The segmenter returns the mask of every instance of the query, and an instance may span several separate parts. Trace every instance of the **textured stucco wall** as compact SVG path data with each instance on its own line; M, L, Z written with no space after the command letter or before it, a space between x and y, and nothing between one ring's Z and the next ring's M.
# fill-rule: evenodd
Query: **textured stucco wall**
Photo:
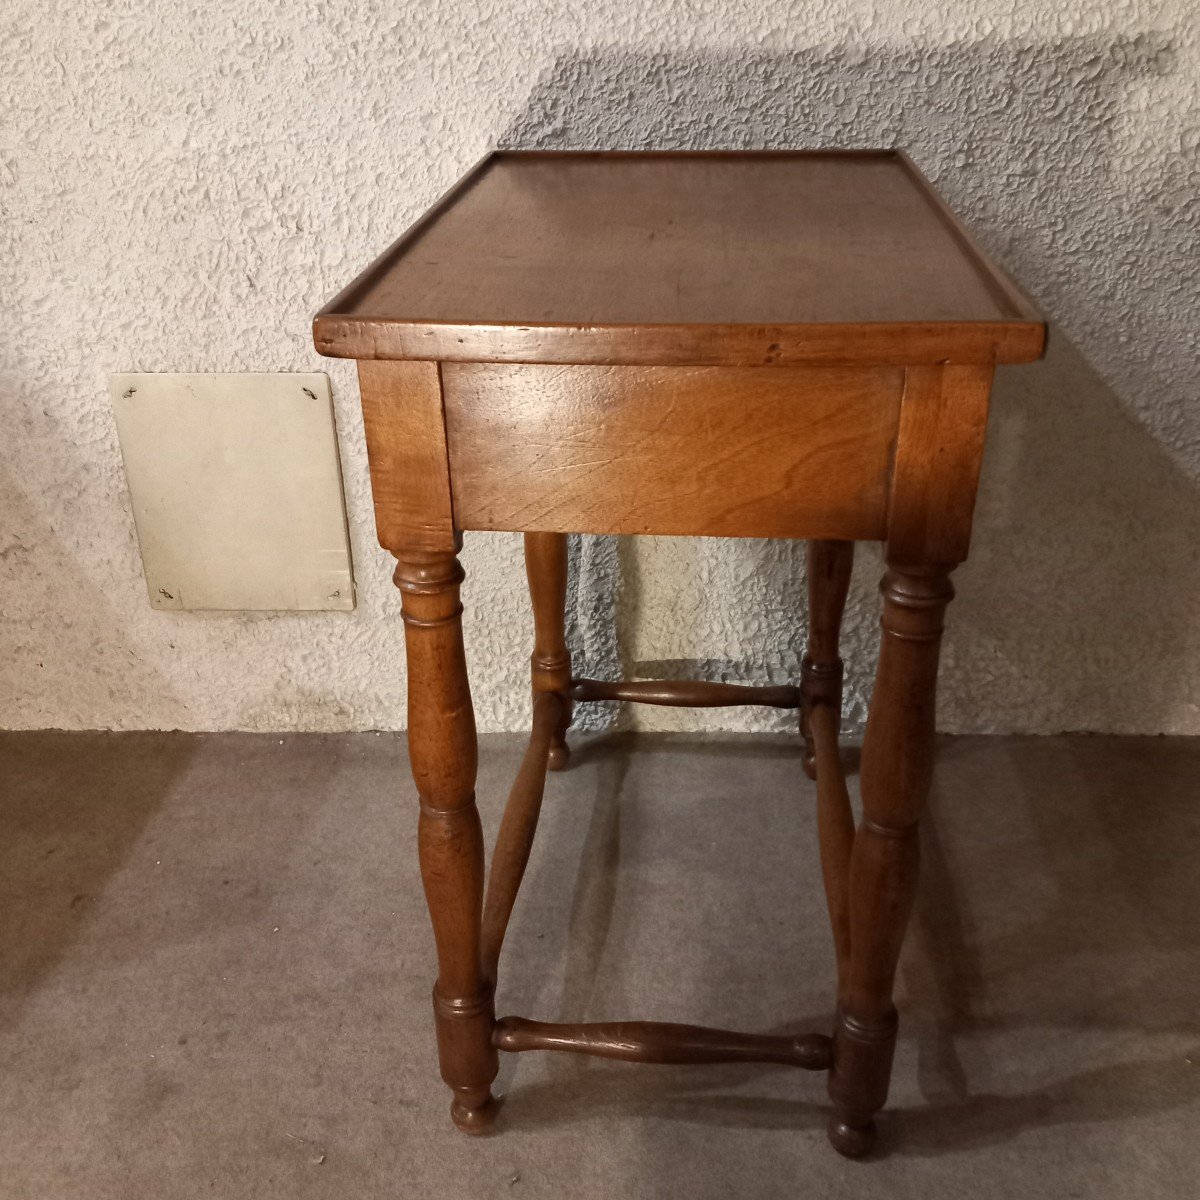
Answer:
M0 471L0 726L346 729L402 725L404 672L397 596L374 540L353 369L316 358L309 340L310 314L489 146L754 146L903 144L1051 316L1053 346L1044 364L1000 372L972 558L959 572L945 655L940 719L948 730L1200 731L1200 412L1196 406L1198 53L1189 0L1142 3L818 0L813 3L522 0L518 3L246 2L83 5L10 0L0 30L0 291L4 312ZM354 615L203 615L149 610L104 382L109 371L328 370L334 381L360 599ZM584 542L572 602L573 637L591 669L794 679L802 644L802 547L771 542ZM527 610L516 538L476 535L467 542L467 632L481 727L518 728L526 721ZM878 552L862 548L845 635L852 721L863 716L874 652ZM641 710L638 720L663 727L772 722L754 713Z

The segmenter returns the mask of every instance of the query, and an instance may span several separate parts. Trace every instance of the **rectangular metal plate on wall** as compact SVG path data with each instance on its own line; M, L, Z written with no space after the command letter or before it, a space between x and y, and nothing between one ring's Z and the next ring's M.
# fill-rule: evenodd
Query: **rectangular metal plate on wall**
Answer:
M253 610L352 610L354 586L329 379L325 374L143 374L111 375L109 383L151 605L161 609Z

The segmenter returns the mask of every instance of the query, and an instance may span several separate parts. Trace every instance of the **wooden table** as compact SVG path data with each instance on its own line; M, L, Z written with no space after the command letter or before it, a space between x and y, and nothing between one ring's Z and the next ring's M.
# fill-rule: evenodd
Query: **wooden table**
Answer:
M1043 352L1044 324L1030 303L984 256L903 152L500 153L489 156L315 319L315 344L323 354L357 359L379 539L397 558L407 650L411 766L420 798L419 855L440 965L433 1000L442 1076L453 1091L452 1119L470 1133L491 1125L498 1050L554 1049L649 1062L770 1061L829 1071L831 1142L848 1156L866 1152L888 1089L897 1025L892 982L917 879L917 821L931 778L938 651L952 570L967 554L994 365L1033 361ZM820 852L839 970L833 1035L761 1036L664 1023L551 1024L494 1014L493 992L502 941L534 836L548 768L566 767L573 704L608 699L702 706L762 704L799 710L806 770L816 778ZM568 532L808 538L810 631L798 686L758 688L702 682L598 681L574 678L564 632ZM475 803L476 735L461 632L462 530L523 531L534 616L532 736L499 831L485 890L485 855ZM856 539L886 543L881 650L861 761L862 818L856 829L837 752L843 670L837 641Z

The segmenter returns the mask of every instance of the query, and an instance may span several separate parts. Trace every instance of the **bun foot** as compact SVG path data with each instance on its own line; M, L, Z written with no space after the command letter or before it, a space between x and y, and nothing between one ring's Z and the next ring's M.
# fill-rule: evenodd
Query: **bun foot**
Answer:
M490 1132L494 1124L498 1106L489 1090L481 1101L477 1101L475 1097L456 1097L451 1104L450 1114L455 1126L462 1131L473 1136L478 1136Z
M552 745L549 751L547 763L549 771L563 771L569 766L570 752L569 746L565 742Z
M831 1144L838 1153L849 1158L859 1158L867 1154L875 1144L876 1128L873 1120L862 1126L853 1126L841 1119L836 1114L830 1117L828 1128L828 1137Z

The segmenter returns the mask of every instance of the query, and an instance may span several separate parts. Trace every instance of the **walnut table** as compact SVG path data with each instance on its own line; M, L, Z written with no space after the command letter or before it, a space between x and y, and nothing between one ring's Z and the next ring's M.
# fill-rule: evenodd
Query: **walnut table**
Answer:
M648 1062L773 1061L829 1072L831 1142L848 1156L866 1152L887 1093L897 1026L892 980L917 881L917 821L931 778L938 651L952 570L967 554L994 365L1034 361L1043 351L1044 323L1026 299L984 256L903 152L499 153L489 156L315 319L315 344L324 355L357 358L379 540L397 559L407 648L410 758L420 800L419 855L440 965L433 1000L442 1077L453 1091L452 1119L470 1133L492 1124L498 1051L559 1050ZM798 709L805 769L815 777L821 861L838 961L837 1008L832 1035L762 1036L656 1022L557 1024L494 1015L493 990L502 941L534 836L547 770L566 767L573 704L612 700L699 706L758 704ZM701 682L599 681L573 677L563 634L568 532L808 539L810 618L807 650L798 686L751 687ZM475 802L476 736L461 633L461 533L476 530L523 531L534 616L532 737L502 821L485 889L485 854ZM860 768L863 816L856 827L837 754L842 674L837 642L855 540L885 543L881 650Z

